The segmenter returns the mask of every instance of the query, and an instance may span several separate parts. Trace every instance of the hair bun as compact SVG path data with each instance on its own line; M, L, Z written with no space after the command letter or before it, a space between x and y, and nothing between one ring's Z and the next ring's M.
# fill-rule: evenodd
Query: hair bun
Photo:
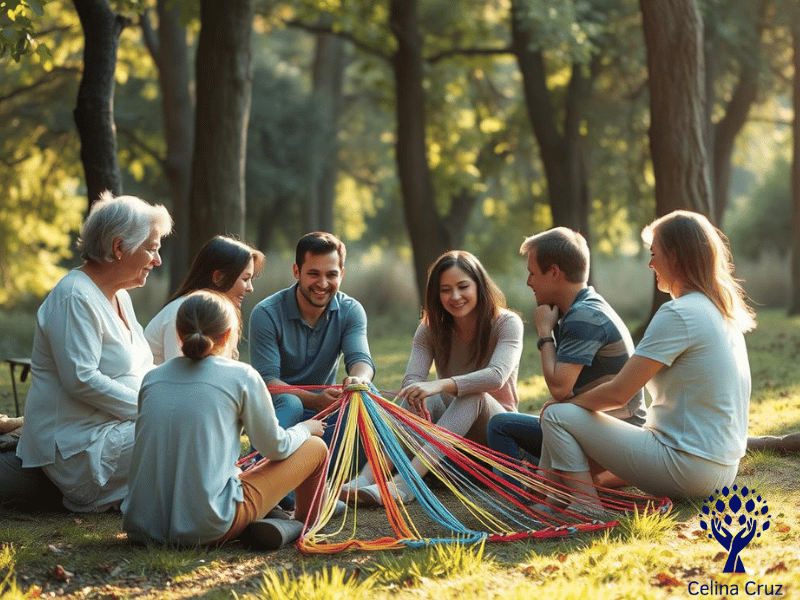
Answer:
M203 358L211 352L214 346L214 342L211 338L199 331L195 331L186 335L183 339L182 351L185 356L194 360L198 360Z

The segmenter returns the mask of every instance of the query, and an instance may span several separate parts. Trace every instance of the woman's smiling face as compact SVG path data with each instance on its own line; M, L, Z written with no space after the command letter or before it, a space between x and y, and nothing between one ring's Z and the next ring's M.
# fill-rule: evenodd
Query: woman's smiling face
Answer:
M476 307L478 299L478 289L476 283L467 273L457 266L452 266L441 273L439 285L439 298L445 310L457 319L470 315Z

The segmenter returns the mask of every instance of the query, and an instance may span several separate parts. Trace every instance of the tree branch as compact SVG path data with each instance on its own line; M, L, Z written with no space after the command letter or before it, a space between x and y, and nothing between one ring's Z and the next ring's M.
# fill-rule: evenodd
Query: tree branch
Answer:
M497 48L487 48L474 47L470 48L454 48L446 50L430 56L425 59L427 63L434 64L449 57L456 56L495 56L500 55L513 54L513 50L509 47Z
M138 148L158 161L163 167L165 163L165 159L163 155L140 139L133 131L126 128L117 126L118 133L125 137L128 141Z
M145 9L140 18L140 25L142 32L144 41L149 53L156 64L160 66L160 60L161 60L159 43L158 38L153 28L150 17L150 11Z
M749 117L748 120L750 122L762 123L775 125L788 126L792 126L792 121L788 120L765 117L754 116L756 117Z
M324 33L334 35L351 42L356 47L367 53L387 61L391 60L391 56L383 51L360 40L354 34L344 31L334 31L332 27L328 25L321 25L304 23L297 20L284 21L286 26L304 30L311 33L317 34Z
M32 91L45 84L50 83L56 79L53 75L61 73L69 73L78 74L82 71L76 67L55 67L50 71L45 73L43 77L30 84L13 90L8 94L4 96L0 96L0 104L26 92Z

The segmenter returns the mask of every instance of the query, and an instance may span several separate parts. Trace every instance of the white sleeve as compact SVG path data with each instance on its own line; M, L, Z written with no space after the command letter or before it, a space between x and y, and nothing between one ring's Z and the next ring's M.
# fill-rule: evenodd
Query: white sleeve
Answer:
M686 323L677 310L668 304L664 304L658 310L651 320L642 339L636 348L634 354L662 363L667 366L671 366L675 359L691 345L691 340L688 333Z

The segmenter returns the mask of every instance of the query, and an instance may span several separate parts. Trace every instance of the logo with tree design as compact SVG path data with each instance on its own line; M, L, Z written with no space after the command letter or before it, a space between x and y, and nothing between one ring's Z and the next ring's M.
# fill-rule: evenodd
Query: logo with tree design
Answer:
M740 489L735 484L731 489L725 487L704 501L700 518L700 525L703 530L709 531L708 537L714 539L730 553L723 570L724 573L744 573L745 569L740 556L741 551L756 537L760 537L762 531L766 531L770 525L769 507L764 499L753 489L749 489L745 486ZM738 526L739 531L731 531Z

